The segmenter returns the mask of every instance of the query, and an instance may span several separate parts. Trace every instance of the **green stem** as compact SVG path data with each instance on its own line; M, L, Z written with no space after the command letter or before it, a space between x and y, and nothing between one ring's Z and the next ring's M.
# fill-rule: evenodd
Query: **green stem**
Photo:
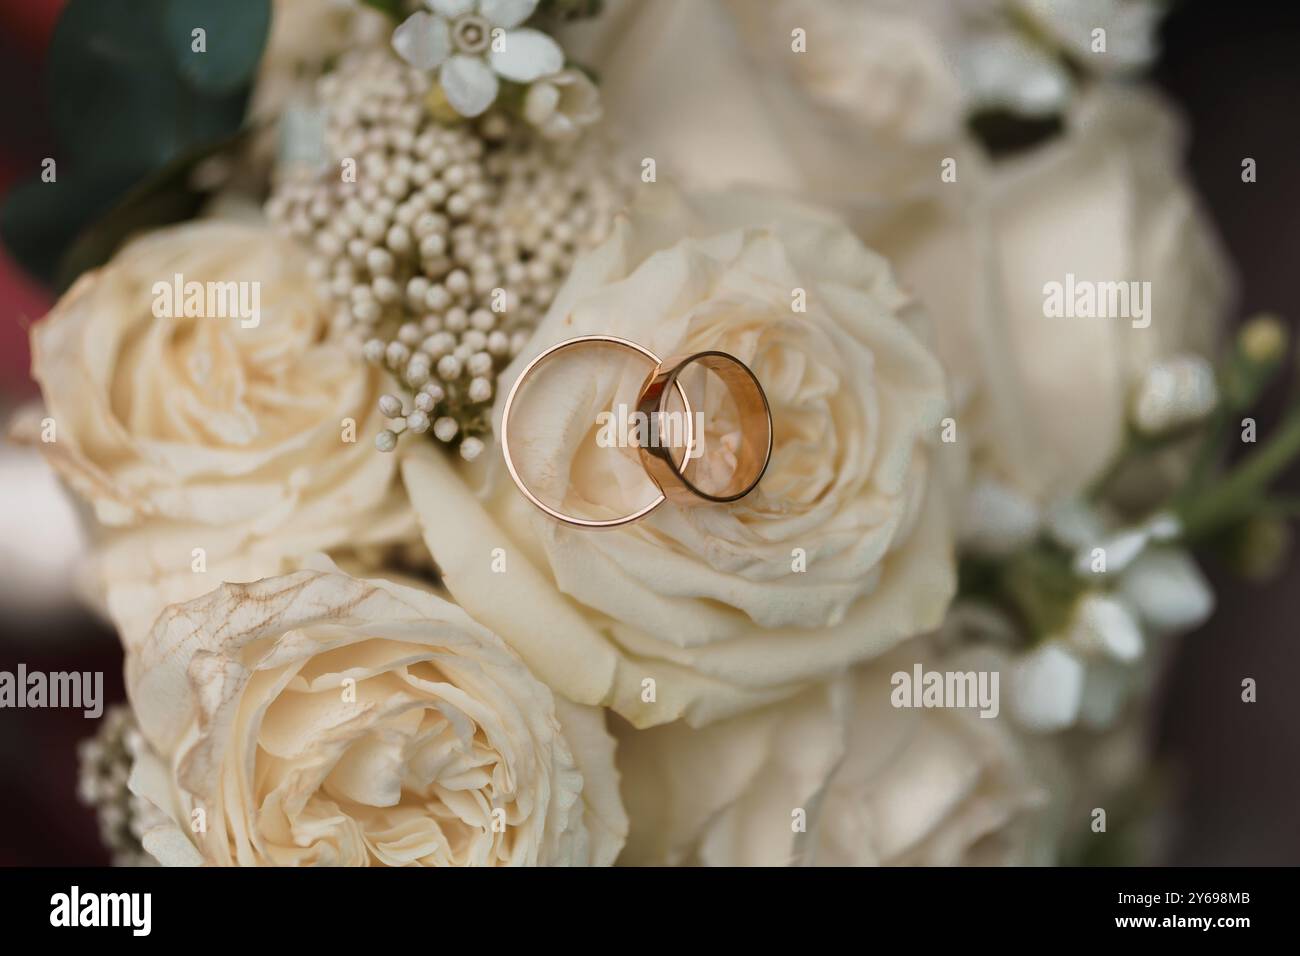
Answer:
M1300 409L1294 409L1267 443L1242 461L1220 482L1203 495L1192 495L1177 506L1186 536L1190 538L1202 537L1220 530L1225 525L1249 513L1259 505L1268 484L1289 465L1300 452Z
M1204 488L1214 464L1219 457L1228 430L1229 420L1229 410L1220 404L1212 414L1203 440L1199 446L1179 496L1190 498Z
M1120 451L1101 474L1090 483L1084 495L1091 501L1101 501L1119 475L1137 459L1155 454L1186 441L1196 432L1204 427L1202 423L1195 423L1154 436L1144 436L1129 428ZM1211 435L1201 447L1202 454L1206 448L1218 443L1218 439Z
M1300 517L1300 498L1293 496L1283 496L1279 497L1272 497L1263 502L1259 510L1265 516L1283 519Z

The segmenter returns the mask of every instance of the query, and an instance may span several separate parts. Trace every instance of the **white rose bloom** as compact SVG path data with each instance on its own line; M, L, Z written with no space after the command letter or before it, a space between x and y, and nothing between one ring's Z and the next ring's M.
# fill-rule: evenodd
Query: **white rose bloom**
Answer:
M1001 656L985 654L935 659L926 642L912 641L888 655L790 699L696 730L678 722L644 731L621 731L618 758L632 828L621 863L646 865L990 865L1047 862L1053 846L1046 829L1049 792L1038 754L1010 727L1007 717L982 718L977 709L895 708L891 703L891 675L922 660L926 669L976 670L1001 667Z
M564 28L565 47L599 73L606 113L621 125L631 148L692 183L710 188L757 182L811 197L840 209L936 192L940 161L963 156L966 118L983 107L1002 107L1037 117L1065 111L1079 92L1061 53L1067 51L1079 68L1097 75L1130 70L1150 60L1160 5L1146 0L1106 0L1099 9L1096 0L637 0L609 0L601 17ZM1108 28L1107 53L1091 53L1093 27Z
M837 208L863 197L932 190L938 179L932 174L962 130L963 108L959 78L949 61L945 35L952 19L936 4L923 11L909 0L799 0L792 2L733 0L611 0L600 18L564 28L565 49L598 74L606 115L618 125L634 155L656 158L661 171L703 188L752 182L790 191ZM795 28L803 31L808 52L793 52Z
M1209 352L1231 295L1231 273L1216 236L1181 171L1183 135L1176 117L1158 97L1142 90L1100 87L1069 113L1065 136L1028 153L990 165L968 155L945 201L911 204L857 224L868 243L888 256L935 317L940 351L964 405L957 419L976 447L975 464L1041 504L1085 489L1121 449L1132 390L1155 361L1172 355ZM1150 282L1144 317L1047 317L1046 286L1067 281L1067 275L1090 282Z
M1085 486L1119 449L1131 387L1153 362L1176 353L1207 351L1230 294L1230 271L1216 238L1181 171L1184 133L1169 107L1146 89L1097 83L1067 104L1064 135L1026 154L990 165L963 130L973 82L960 74L963 58L993 37L1018 37L1013 4L989 0L748 3L648 0L612 7L596 24L575 27L565 41L600 73L606 113L618 122L635 154L655 158L661 173L713 188L746 181L811 197L846 215L865 241L891 261L934 318L941 357L950 371L962 438L981 450L976 462L1041 506L1050 493L1068 494ZM1090 281L1150 281L1154 314L1150 328L1134 329L1126 319L1046 319L1043 284L1065 281L1067 272ZM1029 4L1064 37L1093 5L1084 3ZM1110 65L1134 60L1114 52L1130 40L1106 18L1117 11L1108 3L1096 25L1109 27ZM808 53L790 50L794 28L806 30ZM943 160L952 159L956 182L942 182ZM1027 75L1014 83L1031 92L1038 81Z
M344 345L323 339L328 323L296 245L266 227L200 222L159 230L127 246L108 265L81 278L32 331L33 368L58 440L38 445L59 474L90 504L101 527L94 557L94 582L128 646L141 639L162 606L204 593L222 581L250 580L281 572L294 558L316 551L410 537L414 524L395 478L395 463L376 453L367 438L383 425L375 404L384 387L384 374L361 364ZM261 310L255 325L231 312L230 317L184 317L182 300L163 316L155 316L155 282L173 287L177 274L187 283L254 283Z
M331 569L301 571L247 585L228 585L164 612L146 641L127 658L128 689L141 731L150 746L133 767L130 787L169 818L144 834L144 846L164 864L180 865L609 865L622 845L627 823L618 795L612 744L600 712L557 700L493 634L436 595L383 581L361 581Z
M607 704L641 727L685 717L694 725L782 696L938 625L955 588L950 480L961 467L961 446L938 442L946 403L942 370L927 348L922 320L885 265L832 218L799 206L742 193L702 197L687 205L661 184L632 216L617 221L611 238L579 261L531 342L501 378L502 397L527 361L550 344L582 333L607 333L633 340L664 356L708 349L727 351L751 367L767 393L774 422L774 451L758 489L731 505L685 508L668 504L638 524L597 534L560 525L534 508L498 470L482 510L444 461L413 448L402 469L433 555L456 599L514 646L542 678L575 701ZM634 399L649 367L598 348L531 382L512 413L516 460L527 459L535 493L582 515L635 511L654 491L633 451L594 447L597 414ZM703 408L706 448L723 449L731 420L717 390ZM491 572L491 551L499 547L507 558L504 575ZM795 289L806 290L807 312L791 309Z

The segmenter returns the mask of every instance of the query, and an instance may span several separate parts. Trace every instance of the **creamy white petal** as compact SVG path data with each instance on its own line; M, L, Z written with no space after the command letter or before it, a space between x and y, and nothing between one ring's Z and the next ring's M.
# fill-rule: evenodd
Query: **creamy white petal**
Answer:
M493 70L504 78L524 83L558 72L564 65L564 54L558 44L546 34L530 28L508 30L503 39L503 50L490 50L489 57Z
M479 12L495 26L507 28L517 27L532 15L538 4L538 0L480 0Z
M1032 730L1047 732L1064 729L1073 724L1078 716L1082 701L1085 673L1084 664L1058 641L1048 641L1024 656L1015 664L1010 680L1011 710L1022 724Z
M1079 601L1075 609L1068 639L1074 647L1086 653L1102 653L1122 662L1132 662L1141 656L1145 643L1142 632L1133 612L1124 601L1102 594L1087 594Z
M447 22L443 19L423 11L417 11L400 24L393 33L392 46L403 59L418 69L429 70L437 67L445 61L452 47Z
M927 346L923 318L893 281L886 263L853 240L836 219L820 211L750 192L685 199L670 189L649 193L603 245L578 262L534 339L501 378L508 382L542 347L587 331L622 334L662 353L719 347L753 367L782 426L764 482L753 496L718 510L665 507L641 524L604 535L582 535L548 522L500 473L478 494L433 454L409 455L402 469L431 552L455 598L504 637L550 685L574 701L605 704L640 728L684 718L694 727L778 699L941 624L954 589L952 510L963 450L935 448L944 411L943 371ZM636 460L613 451L584 454L573 437L590 433L597 413L634 399L645 370L602 356L577 356L564 376L541 376L530 388L530 403L514 408L514 427L529 437L530 462L520 466L539 495L586 512L624 508L654 492ZM504 594L490 567L457 543L464 540L497 541L510 555L511 590ZM816 283L808 314L791 316L789 290ZM716 395L719 433L729 412ZM646 678L657 682L653 701L643 691Z
M1193 559L1183 550L1167 547L1148 548L1126 571L1120 580L1118 592L1137 612L1145 623L1160 633L1185 631L1200 625L1209 617L1214 607L1214 593Z
M412 537L413 519L392 479L398 464L360 442L340 442L340 422L353 421L359 436L383 427L375 403L385 387L383 372L359 366L344 344L325 334L330 316L317 296L299 246L267 225L202 220L152 231L125 246L105 268L86 274L32 330L33 367L51 417L59 422L58 441L38 446L61 476L90 503L104 528L91 558L92 583L130 648L142 641L162 606L201 595L223 581L249 581L283 572L288 562L311 552ZM154 315L151 306L160 278L179 274L189 283L254 281L260 290L261 322L254 328L217 316Z
M304 570L247 585L228 586L170 609L128 663L130 693L148 749L139 750L130 786L170 820L155 827L148 846L166 862L201 861L218 865L609 865L620 849L628 827L618 794L613 748L600 711L558 701L497 638L454 606L423 589L348 577L322 559L319 570ZM193 810L205 812L206 831L187 832Z
M444 63L439 74L439 81L452 107L462 116L473 117L482 114L496 99L499 85L496 75L481 58L462 55L454 55Z

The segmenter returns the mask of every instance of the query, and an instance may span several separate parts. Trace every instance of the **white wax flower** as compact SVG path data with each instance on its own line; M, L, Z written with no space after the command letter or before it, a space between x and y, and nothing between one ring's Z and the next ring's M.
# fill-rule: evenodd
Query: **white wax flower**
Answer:
M1028 544L1038 532L1040 524L1040 514L1034 502L1008 485L990 478L981 478L975 482L964 504L965 509L962 530L962 544L982 553L997 555L1008 554Z
M481 115L498 98L499 77L524 84L558 72L564 64L563 52L552 38L537 30L519 27L535 10L538 0L425 0L430 11L416 11L394 31L392 42L397 53L414 67L425 70L438 69L438 79L451 106L464 117Z
M530 86L524 102L524 117L548 138L562 140L575 138L583 128L598 121L602 117L599 93L594 83L579 70L567 69L537 81Z
M1180 549L1161 547L1146 549L1125 572L1118 586L1118 592L1135 610L1145 624L1159 632L1185 631L1204 622L1213 610L1214 602L1213 592L1194 562L1186 552Z
M1131 410L1132 423L1144 434L1157 434L1200 421L1213 410L1219 400L1214 371L1208 360L1199 355L1180 355L1152 364L1147 370L1135 392Z
M1121 662L1132 662L1142 655L1144 644L1142 632L1134 613L1124 601L1108 595L1095 593L1085 595L1076 603L1068 635L1069 643L1082 652L1103 654Z
M1009 705L1017 720L1028 729L1044 732L1066 729L1076 721L1081 707L1085 676L1085 667L1082 661L1060 641L1052 640L1043 644L1020 659L1011 672Z

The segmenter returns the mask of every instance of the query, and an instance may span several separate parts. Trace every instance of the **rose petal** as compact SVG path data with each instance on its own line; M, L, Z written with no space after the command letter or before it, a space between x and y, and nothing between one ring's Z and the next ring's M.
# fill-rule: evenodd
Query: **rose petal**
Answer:
M495 101L499 86L497 77L481 58L458 55L450 58L443 66L439 74L439 80L450 104L461 116L472 117L480 115Z
M501 51L492 50L489 55L492 68L501 76L517 82L529 82L559 71L563 67L564 57L562 50L551 37L539 31L528 28L508 31L504 38L504 47Z
M445 61L451 49L449 30L446 21L423 11L417 11L405 20L393 33L392 46L402 59L419 69L428 70L435 68Z

